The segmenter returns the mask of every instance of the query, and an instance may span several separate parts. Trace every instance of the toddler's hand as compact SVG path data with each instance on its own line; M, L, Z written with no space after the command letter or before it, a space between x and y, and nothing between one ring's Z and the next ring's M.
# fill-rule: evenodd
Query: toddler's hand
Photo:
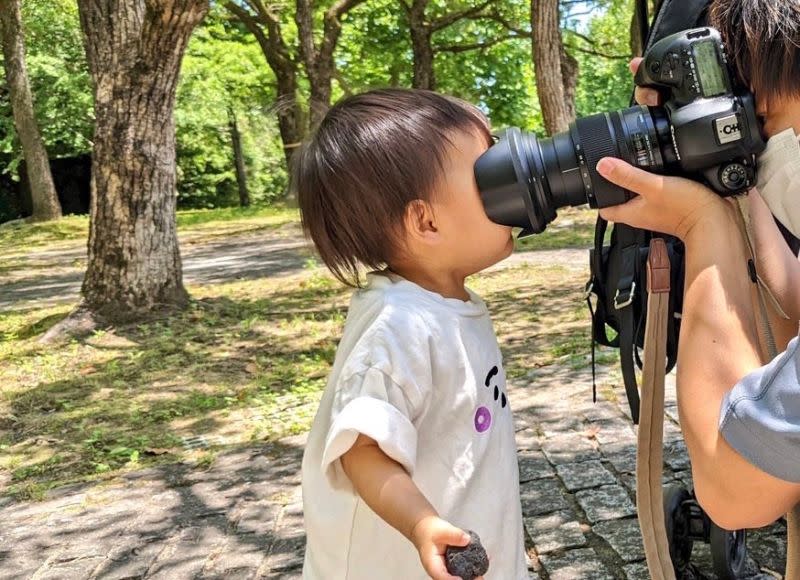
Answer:
M447 572L444 557L447 546L465 546L470 543L470 535L437 516L428 516L417 522L411 533L411 539L418 551L423 567L433 580L460 580Z

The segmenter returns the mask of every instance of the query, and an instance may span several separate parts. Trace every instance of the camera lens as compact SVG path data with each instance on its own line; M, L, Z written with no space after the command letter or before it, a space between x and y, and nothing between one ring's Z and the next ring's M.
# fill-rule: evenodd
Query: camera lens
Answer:
M598 114L576 120L566 132L542 139L514 128L509 129L501 140L482 155L475 164L476 179L487 214L496 223L523 228L522 235L542 232L555 217L557 208L587 204L595 209L620 204L630 199L633 194L605 180L596 171L597 162L605 156L617 157L643 169L659 172L676 161L671 139L669 122L662 109L637 106L615 112Z

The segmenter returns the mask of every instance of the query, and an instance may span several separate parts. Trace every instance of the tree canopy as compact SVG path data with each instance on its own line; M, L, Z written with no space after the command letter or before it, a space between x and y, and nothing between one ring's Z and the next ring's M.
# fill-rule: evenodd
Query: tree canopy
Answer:
M183 62L176 103L178 206L204 209L238 204L232 122L237 123L248 187L255 203L267 203L283 198L287 183L285 146L278 123L280 112L293 105L304 115L304 132L308 129L314 80L304 65L303 47L314 56L323 51L330 12L344 3L347 9L340 12L331 72L330 102L352 93L379 86L413 86L416 59L420 59L411 30L413 5L423 11L415 23L427 26L436 89L478 103L497 129L512 125L536 132L545 131L537 93L532 56L530 1L484 2L477 0L384 0L271 3L238 1L212 3L212 10L193 35ZM29 73L37 118L50 157L77 157L91 151L94 119L91 82L83 46L76 0L27 0L22 5ZM631 83L626 61L630 55L630 28L633 0L561 0L559 7L564 50L579 64L575 108L580 115L624 107L629 100ZM277 25L296 75L292 104L279 89L279 80L267 59L269 47L231 7L263 6ZM17 181L21 152L14 128L5 83L0 87L0 198L9 196L2 189L9 178ZM312 12L305 25L298 11L303 6ZM310 34L312 44L304 43L303 34Z

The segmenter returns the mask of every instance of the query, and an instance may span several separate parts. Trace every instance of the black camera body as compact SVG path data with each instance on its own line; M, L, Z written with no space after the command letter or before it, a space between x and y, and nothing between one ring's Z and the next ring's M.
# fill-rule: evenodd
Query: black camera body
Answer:
M705 183L723 197L747 192L756 182L755 156L765 149L752 93L736 85L719 32L712 28L704 27L684 31L662 39L649 49L636 74L636 85L659 89L667 97L662 107L640 106L581 118L572 123L568 131L541 140L516 128L508 129L502 139L481 156L475 164L475 175L488 217L497 223L524 228L521 236L540 232L556 217L557 208L586 204L598 208L621 204L632 198L634 194L607 181L596 172L597 161L606 156L618 157L637 167L657 173L685 176Z

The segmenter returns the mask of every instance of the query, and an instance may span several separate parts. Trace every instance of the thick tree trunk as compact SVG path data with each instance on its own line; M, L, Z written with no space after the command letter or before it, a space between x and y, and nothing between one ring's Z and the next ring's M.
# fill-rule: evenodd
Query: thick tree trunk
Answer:
M279 130L282 140L287 167L291 167L291 160L294 152L300 145L306 135L307 117L298 99L298 92L296 70L281 70L280 72L276 71L277 89L276 107L278 119Z
M88 267L82 289L86 307L104 317L130 319L163 306L184 304L188 297L183 285L176 227L176 181L174 109L176 88L183 55L190 36L208 10L208 0L79 0L79 10L88 62L93 79L96 117L93 154L92 193Z
M413 77L412 84L414 88L421 89L435 90L436 86L436 82L434 70L434 57L431 40L431 31L424 27L418 28L412 27L411 32L413 59Z
M250 195L247 183L246 168L243 154L243 150L241 136L235 111L229 108L229 122L231 138L233 148L236 174L239 197L241 207L248 207L250 204Z
M563 45L560 29L558 0L531 0L532 48L537 91L547 133L551 135L566 130L574 117L570 115L570 107L566 100L564 78L562 74L562 59Z
M25 58L24 38L19 0L0 0L0 39L2 43L5 73L8 86L15 127L21 144L32 197L32 220L43 221L61 218L62 213L53 181L46 150L35 117Z

